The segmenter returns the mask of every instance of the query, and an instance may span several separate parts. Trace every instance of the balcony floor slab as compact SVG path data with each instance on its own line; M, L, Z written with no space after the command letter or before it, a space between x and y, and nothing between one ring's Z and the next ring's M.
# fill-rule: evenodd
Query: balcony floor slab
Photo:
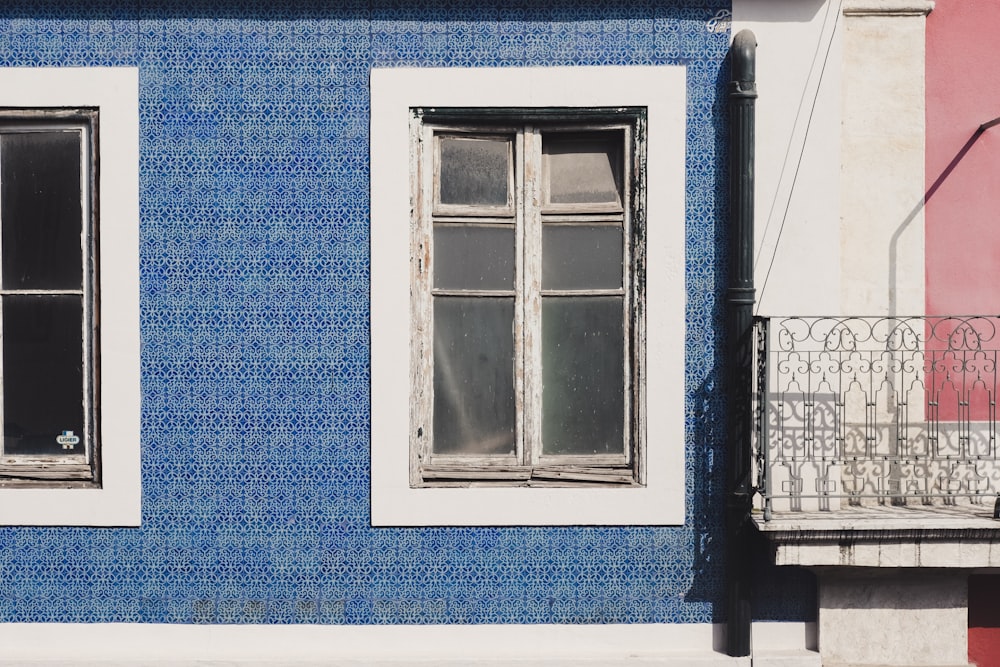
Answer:
M776 513L769 522L760 515L753 516L757 529L775 546L775 562L779 565L868 567L951 568L975 569L1000 567L1000 520L993 519L993 507L988 505L962 504L947 506L869 506L847 507L828 512L798 512Z

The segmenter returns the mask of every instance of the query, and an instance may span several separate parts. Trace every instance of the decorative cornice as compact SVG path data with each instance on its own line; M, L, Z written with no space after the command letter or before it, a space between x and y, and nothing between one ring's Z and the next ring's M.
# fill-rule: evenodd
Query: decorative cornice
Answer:
M900 17L925 16L934 9L934 0L844 0L843 13L846 16L864 17L873 16Z
M777 544L808 545L836 544L840 545L855 544L875 544L889 541L914 543L938 541L960 542L967 541L980 541L993 542L1000 541L1000 525L992 529L974 528L935 528L883 529L797 530L770 530L762 531L769 540Z
M907 512L899 508L886 508L886 516L880 519L863 517L877 513L877 507L865 511L830 512L828 518L798 520L791 518L780 518L765 523L755 518L756 527L773 546L775 563L779 565L858 567L967 568L1000 567L1000 522L984 516L985 512L951 511L958 508L943 507L941 511L913 509ZM913 518L903 519L898 517L909 512Z
M1000 542L1000 520L992 519L991 507L984 505L976 507L958 506L899 507L855 507L838 511L803 513L786 512L776 513L773 520L764 522L758 514L751 518L758 530L774 542L788 543L821 542L877 542L881 540L939 540L988 539Z

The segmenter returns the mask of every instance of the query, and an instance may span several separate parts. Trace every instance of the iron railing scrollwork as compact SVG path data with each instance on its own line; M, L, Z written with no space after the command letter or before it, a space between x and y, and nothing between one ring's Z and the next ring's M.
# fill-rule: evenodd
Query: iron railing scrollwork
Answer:
M754 331L755 345L754 371L755 375L754 397L755 401L754 421L757 444L767 442L769 432L765 409L761 409L767 405L768 375L769 320L765 318L756 318ZM772 512L768 482L767 447L756 446L754 450L754 458L756 477L756 488L761 494L764 500L764 512L765 520L770 520Z
M773 512L834 510L847 505L888 504L980 504L1000 491L1000 471L996 433L997 361L1000 352L1000 316L902 316L894 317L776 317L755 319L756 357L754 371L756 491L768 520Z

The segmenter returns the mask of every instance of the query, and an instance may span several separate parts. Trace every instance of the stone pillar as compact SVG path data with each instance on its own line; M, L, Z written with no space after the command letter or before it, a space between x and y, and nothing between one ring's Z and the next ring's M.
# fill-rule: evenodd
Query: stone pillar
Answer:
M928 570L835 567L819 569L819 645L824 665L963 666L968 665L967 614L967 570Z
M934 3L927 0L844 0L842 23L843 36L841 172L842 225L841 230L841 313L853 315L919 315L924 313L924 236L923 213L925 124L924 87L925 20Z
M814 514L796 518L794 512L776 516L771 522L758 522L758 528L773 546L776 565L805 567L816 573L818 586L818 648L825 667L966 667L968 663L968 574L1000 569L1000 529L990 513L942 512L936 507L912 507L888 517L883 508Z

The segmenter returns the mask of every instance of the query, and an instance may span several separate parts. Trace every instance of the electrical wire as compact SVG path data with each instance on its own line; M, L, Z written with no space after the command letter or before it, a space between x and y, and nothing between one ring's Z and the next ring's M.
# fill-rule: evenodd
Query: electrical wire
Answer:
M772 271L785 225L787 220L791 202L803 161L806 145L837 29L844 0L839 0L836 4L833 26L823 56L823 60L808 116L791 184L785 202L784 209L769 263L755 305L755 314L757 314ZM795 131L799 124L808 89L823 42L823 37L830 20L831 9L835 4L831 2L823 21L807 79L802 93L780 173L774 199L771 203L766 223L761 238L766 238L773 219L778 194L785 179L785 172L789 162ZM755 267L758 263L765 245L763 242L755 258Z

